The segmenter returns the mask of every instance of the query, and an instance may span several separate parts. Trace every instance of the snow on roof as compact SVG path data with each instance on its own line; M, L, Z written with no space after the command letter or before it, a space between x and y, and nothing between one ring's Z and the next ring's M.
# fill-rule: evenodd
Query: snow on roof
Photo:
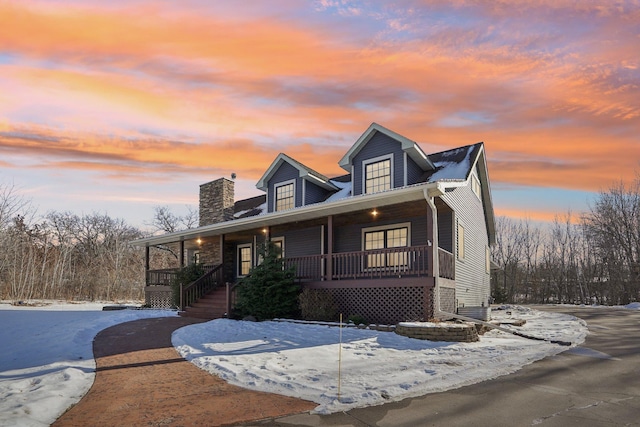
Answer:
M472 154L477 145L472 145L447 151L430 156L432 161L436 167L436 172L429 177L428 182L433 182L447 180L466 180L471 167Z
M351 196L351 192L352 186L351 181L347 182L342 182L334 180L330 180L330 182L340 189L337 192L329 196L324 202L330 202L346 198Z

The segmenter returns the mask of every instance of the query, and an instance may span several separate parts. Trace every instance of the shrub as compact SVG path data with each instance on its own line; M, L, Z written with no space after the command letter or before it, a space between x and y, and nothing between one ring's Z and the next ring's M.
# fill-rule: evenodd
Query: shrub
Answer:
M338 319L338 308L331 294L328 292L315 289L304 289L298 298L302 319L307 320L333 321Z
M280 248L271 242L267 242L259 247L259 254L263 261L258 265L251 269L249 273L239 284L237 290L237 302L236 306L237 314L241 316L253 316L260 320L271 319L277 317L296 317L298 310L298 296L300 292L300 286L294 282L295 274L295 267L285 268L283 260L280 256Z
M348 318L348 322L351 322L355 324L356 325L364 324L367 325L368 323L367 319L364 317L360 315L356 314L352 315L351 314Z

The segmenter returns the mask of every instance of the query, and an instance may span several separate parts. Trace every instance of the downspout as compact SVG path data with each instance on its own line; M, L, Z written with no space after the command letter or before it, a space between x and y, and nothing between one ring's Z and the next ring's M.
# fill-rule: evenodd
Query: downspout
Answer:
M549 340L520 333L491 323L461 315L455 313L451 313L441 310L440 303L439 272L438 242L437 209L434 202L435 197L438 197L444 194L444 187L437 183L435 185L424 189L424 197L432 212L433 242L432 260L434 280L434 318L452 318L483 325L483 326L526 338L530 339L546 341L563 346L569 346L573 343L559 340Z
M433 306L434 312L433 314L434 318L439 317L442 312L440 308L439 270L438 241L439 243L438 230L438 222L437 209L434 202L434 198L444 194L444 189L440 184L436 183L435 185L424 189L424 196L427 203L431 210L432 216L432 270L434 278L434 302Z

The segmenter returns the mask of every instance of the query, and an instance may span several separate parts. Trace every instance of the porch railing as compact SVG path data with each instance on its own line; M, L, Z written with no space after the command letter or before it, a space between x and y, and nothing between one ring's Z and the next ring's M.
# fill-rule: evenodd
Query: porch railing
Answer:
M205 266L206 273L198 279L187 285L180 284L180 310L184 310L186 306L189 306L214 289L224 284L223 269L221 264L217 266Z
M334 279L360 279L385 278L403 276L420 276L429 274L429 262L431 250L431 246L413 246L364 251L346 252L337 253L330 255L317 255L298 257L289 257L285 259L286 267L296 265L296 275L298 279L316 281ZM326 272L331 264L331 277Z
M149 286L162 286L160 285L168 286L172 285L175 281L175 279L179 270L178 268L169 268L171 269L148 270L146 273L146 285Z
M441 248L438 248L439 272L439 277L448 279L453 280L455 279L455 259L453 254Z

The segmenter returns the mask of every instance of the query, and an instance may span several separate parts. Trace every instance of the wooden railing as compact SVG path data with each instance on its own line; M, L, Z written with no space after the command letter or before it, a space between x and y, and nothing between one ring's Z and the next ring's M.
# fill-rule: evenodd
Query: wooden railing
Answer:
M163 285L168 286L172 285L175 281L179 268L173 268L169 269L151 270L146 272L146 286L154 286Z
M439 273L439 277L448 279L453 280L455 279L455 258L453 254L441 248L438 248Z
M214 289L224 284L223 269L221 264L217 266L204 266L206 273L198 279L187 285L180 284L180 310L184 310L186 306L188 306L195 302L200 298L210 292Z
M289 257L285 259L285 266L289 267L293 265L296 267L296 277L302 280L359 279L383 278L403 276L420 276L429 274L429 262L431 251L431 246L406 247L390 248L377 250L335 253L331 255L316 255L300 257ZM328 265L332 265L331 276L327 274Z

